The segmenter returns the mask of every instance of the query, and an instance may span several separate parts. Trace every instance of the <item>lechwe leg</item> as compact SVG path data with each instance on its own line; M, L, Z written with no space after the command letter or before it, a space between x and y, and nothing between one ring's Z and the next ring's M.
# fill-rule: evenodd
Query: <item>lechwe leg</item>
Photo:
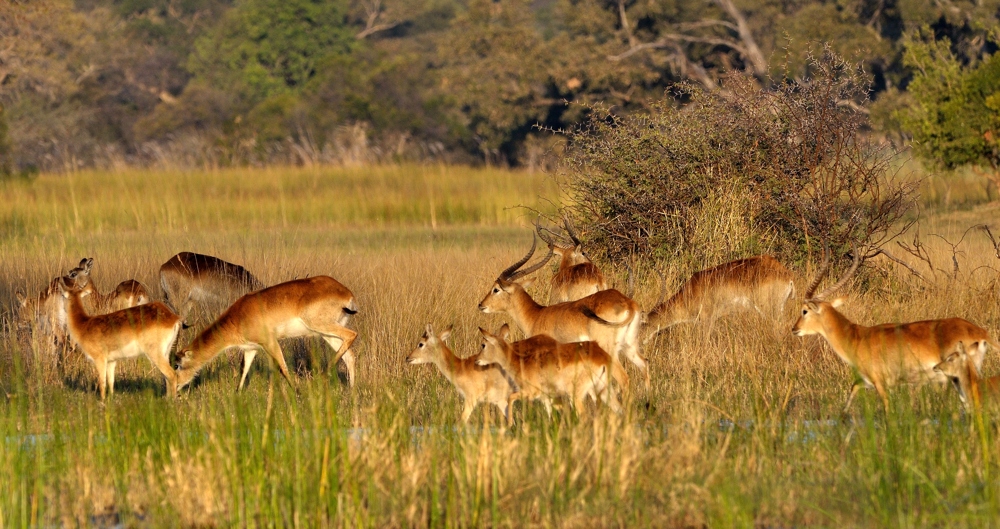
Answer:
M318 334L336 351L333 361L334 365L343 358L348 369L348 383L353 386L355 380L354 365L354 355L350 349L357 336L356 332L344 326L341 322L343 318L339 317L331 318L323 314L307 315L303 317L303 322L308 329ZM346 358L349 353L351 358ZM340 342L338 347L337 342Z
M277 339L272 336L264 343L260 344L262 349L273 359L282 375L293 388L295 387L294 381L292 379L288 370L282 350Z
M97 372L99 393L102 400L105 400L107 385L107 361L103 358L98 359L96 358L91 358Z
M149 343L142 349L152 364L159 370L166 380L166 389L168 398L176 395L177 378L176 373L170 365L169 360L171 351L180 330L180 322L174 328L173 332L166 336L158 342Z
M248 347L243 349L243 355L242 372L240 380L237 387L237 391L239 391L243 388L254 359L257 353L257 347Z
M106 368L108 389L108 393L113 396L114 394L115 374L117 361L109 361Z

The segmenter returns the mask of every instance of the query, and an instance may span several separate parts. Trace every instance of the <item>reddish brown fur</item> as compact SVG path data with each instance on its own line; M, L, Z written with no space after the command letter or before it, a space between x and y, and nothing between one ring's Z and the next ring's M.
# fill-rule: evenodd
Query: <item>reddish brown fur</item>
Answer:
M607 282L598 268L583 253L580 246L570 247L563 247L550 243L550 248L561 257L559 269L551 280L551 291L549 301L549 305L578 300L608 288Z
M145 286L133 279L122 281L113 291L102 295L90 275L93 264L93 258L84 258L77 267L71 270L66 276L74 281L77 286L82 288L84 296L84 305L89 314L103 314L148 303L153 300Z
M987 331L963 319L954 318L898 324L884 324L871 327L855 324L836 310L839 300L834 303L813 300L805 303L801 315L792 330L795 335L802 336L816 334L823 336L841 359L856 370L862 379L853 385L844 409L847 409L861 385L866 384L874 387L888 411L887 388L899 382L922 383L929 381L947 382L945 376L933 368L941 363L945 354L955 349L961 341L973 352L973 362L978 370L988 343L996 348Z
M167 395L174 396L176 389L176 376L169 364L169 354L181 326L180 318L163 304L158 302L130 308L103 315L88 316L82 304L82 289L66 287L61 282L59 286L63 296L68 299L67 316L69 334L78 347L94 364L97 371L100 396L104 400L107 387L113 395L116 361L144 354L158 368L167 380Z
M570 398L577 411L582 410L588 394L596 400L603 398L615 412L620 412L621 408L610 384L616 370L622 370L621 366L594 341L561 344L545 334L512 343L508 342L509 328L505 324L495 336L480 328L483 337L482 350L477 361L480 365L496 364L513 376L519 390L508 398L512 402L520 398L542 401L547 411L551 416L551 399L563 396Z
M710 325L718 318L734 311L752 309L760 312L762 307L771 311L772 318L778 316L794 292L793 274L772 256L763 255L733 261L693 274L672 298L655 306L647 315L646 326L651 329L646 340L662 330L676 324L706 319Z
M334 363L343 358L348 370L349 383L354 384L354 355L350 348L358 333L346 327L349 317L358 310L352 292L330 276L317 276L290 281L242 296L214 322L197 336L181 353L181 367L178 371L178 387L182 388L191 381L203 365L229 347L240 347L244 353L243 371L237 390L242 387L258 349L262 349L274 360L283 376L292 384L282 351L278 343L278 339L308 336L320 336L336 351Z
M177 310L185 318L198 303L226 303L234 297L261 289L265 286L244 267L223 260L215 257L191 252L182 252L175 255L160 267L160 280L167 302Z
M644 373L647 391L650 387L648 368L645 361L638 353L637 335L641 318L641 311L637 303L613 289L604 290L579 300L544 307L535 302L520 283L498 279L491 291L479 305L480 310L487 313L508 313L521 330L529 337L545 334L562 343L595 341L620 364L622 355L628 358ZM619 381L616 374L616 380L623 388L628 383L624 376Z

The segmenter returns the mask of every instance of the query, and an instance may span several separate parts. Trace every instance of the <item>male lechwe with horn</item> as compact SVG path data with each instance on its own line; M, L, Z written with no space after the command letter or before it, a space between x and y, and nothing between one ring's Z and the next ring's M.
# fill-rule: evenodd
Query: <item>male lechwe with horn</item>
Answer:
M559 343L547 335L539 335L511 343L509 339L509 328L505 323L495 336L480 327L483 340L476 362L480 366L497 365L514 378L518 390L509 397L511 403L519 399L540 400L551 417L552 399L564 397L569 398L578 413L582 413L587 395L597 402L605 401L614 412L621 413L622 409L611 385L611 379L624 379L621 365L617 362L595 342Z
M507 376L497 365L481 366L476 364L477 357L460 358L455 355L446 343L451 333L451 325L436 335L431 324L427 324L425 332L416 346L406 359L408 364L434 364L450 383L454 385L463 401L463 409L461 415L462 422L467 423L476 406L483 401L495 406L501 412L508 423L510 422L509 397L516 391Z
M265 285L245 268L212 256L190 252L181 252L172 257L159 268L160 281L167 303L173 307L182 318L186 318L196 306L201 305L204 309L219 305L224 306L234 299L247 293L262 289Z
M640 355L638 349L638 334L642 318L641 310L637 303L615 289L604 290L575 301L546 306L539 305L525 290L531 280L519 280L543 266L554 255L551 250L544 259L529 267L522 269L534 254L538 240L534 237L531 249L524 257L500 273L490 290L478 306L483 313L504 313L510 315L516 324L527 337L545 334L562 343L594 341L620 363L622 357L628 358L643 373L647 392L651 386L647 363ZM621 379L620 383L624 387L625 381Z
M986 330L964 319L953 318L898 324L883 324L869 327L853 323L836 309L843 303L841 298L830 300L830 296L846 285L864 260L877 254L865 256L855 248L851 267L838 282L818 294L813 294L831 266L830 253L825 251L824 263L806 291L801 314L791 330L796 336L821 335L843 361L856 370L859 377L852 386L845 407L846 412L860 387L874 387L888 412L888 388L901 382L919 384L929 382L947 383L947 376L934 369L961 342L975 370L980 368L988 345L997 347Z
M737 311L755 310L763 315L767 311L771 317L779 317L788 300L794 295L794 275L773 256L763 255L733 261L695 273L686 281L675 295L664 302L666 283L660 301L646 315L646 341L665 329L677 324L698 321L707 322L709 330L718 318Z
M190 382L203 365L225 350L233 347L241 349L244 356L242 373L237 389L242 388L258 350L263 349L273 360L284 378L293 385L278 339L314 336L322 337L335 351L334 364L342 358L347 368L349 384L355 383L355 359L351 346L357 336L356 332L346 327L350 317L358 312L353 293L330 276L316 276L282 283L241 297L179 353L178 388L182 388Z
M538 235L548 246L551 251L560 257L559 269L551 279L551 287L549 301L549 305L578 300L608 288L607 282L598 268L589 258L584 251L582 243L568 218L563 218L564 227L569 236L569 241L563 239L561 235L541 226L536 219L536 231Z
M69 284L64 278L56 284L60 293L67 301L67 319L69 335L86 357L92 361L97 372L100 397L104 399L107 393L114 393L115 372L117 361L143 355L166 377L168 397L176 393L176 374L169 364L169 353L182 326L181 319L162 303L156 302L137 306L102 315L89 316L84 309L82 298L87 294L81 287Z

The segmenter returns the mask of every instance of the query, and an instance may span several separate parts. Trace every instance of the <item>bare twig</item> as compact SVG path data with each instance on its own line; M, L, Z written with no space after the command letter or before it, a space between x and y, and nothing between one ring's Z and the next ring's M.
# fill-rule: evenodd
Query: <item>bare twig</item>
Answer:
M894 256L885 250L881 248L878 253L886 257L892 261L902 266L911 272L915 276L924 281L928 283L933 283L926 278L918 271L910 265L904 261Z

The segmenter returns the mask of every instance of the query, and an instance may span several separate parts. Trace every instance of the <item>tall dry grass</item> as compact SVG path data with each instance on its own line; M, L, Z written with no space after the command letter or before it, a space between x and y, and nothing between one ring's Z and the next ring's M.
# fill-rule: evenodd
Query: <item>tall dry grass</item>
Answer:
M152 188L160 202L204 213L216 205L235 210L230 214L140 229L124 206L74 182L79 229L61 179L46 176L30 186L0 189L0 220L16 215L48 227L6 234L0 252L0 302L9 307L13 287L37 288L83 256L95 256L94 278L103 289L134 276L157 292L156 268L178 250L197 250L239 262L270 283L308 274L331 274L355 291L361 311L352 322L360 334L357 387L342 384L322 344L285 342L286 355L299 357L297 390L292 390L259 358L245 393L235 394L237 364L223 354L178 401L165 400L161 377L145 359L121 363L116 395L104 404L95 397L93 368L76 352L59 373L8 330L0 344L0 526L45 525L228 526L232 525L413 526L843 526L984 525L999 514L997 410L988 407L982 426L963 413L953 390L905 387L893 393L891 414L885 416L871 391L861 394L848 417L839 414L853 376L821 341L788 336L796 305L777 323L755 316L724 320L708 335L691 324L664 333L642 351L652 362L653 390L632 400L622 418L596 408L578 417L562 409L550 421L539 406L517 407L518 426L505 433L493 412L477 411L468 429L461 426L459 397L432 366L407 366L403 361L428 322L456 325L452 343L457 354L470 355L479 345L477 327L498 328L504 319L475 310L499 271L522 255L530 243L529 224L498 204L545 204L525 189L546 184L526 175L476 176L456 196L507 217L430 225L429 220L389 221L375 228L350 218L326 219L303 198L302 213L286 226L280 213L281 195L263 193L236 205L217 202L192 186L262 186L270 172L251 173L177 187L164 172L92 176ZM995 282L1000 264L986 238L973 231L958 248L959 274L952 274L950 247L929 233L939 233L954 243L971 223L1000 217L990 206L933 216L920 225L931 258L946 273L922 270L928 282L885 260L883 273L852 289L844 312L864 324L962 315L999 335ZM645 270L636 277L636 300L645 308L660 295L657 276ZM482 206L475 182L512 182ZM668 288L676 289L696 263L666 270ZM739 233L738 221L720 217L715 228ZM349 203L351 195L316 191L335 203ZM544 300L548 270L530 291ZM995 353L984 364L988 374L1000 370ZM390 188L413 184L398 172ZM798 269L800 293L811 271ZM358 201L379 199L357 190ZM611 281L625 289L624 273ZM32 208L17 202L34 195Z

